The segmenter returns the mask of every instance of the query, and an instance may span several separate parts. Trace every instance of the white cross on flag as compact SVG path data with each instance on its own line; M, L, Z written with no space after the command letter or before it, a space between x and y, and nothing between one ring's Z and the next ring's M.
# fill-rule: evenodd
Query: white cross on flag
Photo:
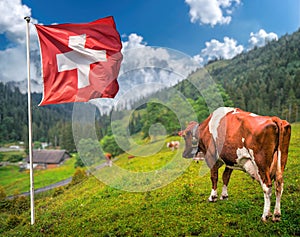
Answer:
M122 46L119 33L117 31L113 17L106 17L90 23L82 24L63 24L44 26L35 24L39 39L41 51L42 69L42 73L44 84L44 89L43 98L40 105L55 104L73 102L85 102L95 98L114 98L117 93L119 88L117 80L122 58L121 50Z

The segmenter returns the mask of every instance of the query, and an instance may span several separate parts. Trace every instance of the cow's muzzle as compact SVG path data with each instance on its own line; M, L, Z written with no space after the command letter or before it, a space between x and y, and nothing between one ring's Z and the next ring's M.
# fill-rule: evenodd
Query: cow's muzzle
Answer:
M182 158L191 159L189 158L194 158L196 155L198 151L198 147L193 147L191 151L188 152L184 151L182 156L184 157Z

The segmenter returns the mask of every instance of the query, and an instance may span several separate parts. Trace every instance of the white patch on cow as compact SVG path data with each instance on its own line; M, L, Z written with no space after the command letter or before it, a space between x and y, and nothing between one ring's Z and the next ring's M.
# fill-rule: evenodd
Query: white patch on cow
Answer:
M249 115L253 117L259 116L258 115L254 113L250 113Z
M231 167L231 168L235 169L239 169L242 170L246 172L253 178L261 183L262 183L262 181L258 171L258 168L255 161L254 157L254 153L252 149L248 149L245 147L241 148L237 148L236 152L237 156L236 162L238 163Z
M214 139L215 142L218 136L218 131L217 131L220 124L221 119L228 113L235 110L234 108L226 107L221 107L219 108L213 112L212 116L209 122L209 130L212 135Z
M244 158L251 158L251 157L247 148L245 147L241 148L237 148L236 152L237 156L238 157L236 161L237 161L237 162L239 165L239 161Z
M261 182L261 177L260 177L258 172L258 168L255 162L250 159L248 159L245 163L243 167L246 172L253 178L258 181Z
M216 200L217 196L217 190L212 189L210 196L208 200L211 202L214 202Z
M245 142L245 138L243 136L242 141L243 144Z
M281 153L280 149L278 149L278 153L277 158L278 156L277 167L277 172L280 172L281 174Z

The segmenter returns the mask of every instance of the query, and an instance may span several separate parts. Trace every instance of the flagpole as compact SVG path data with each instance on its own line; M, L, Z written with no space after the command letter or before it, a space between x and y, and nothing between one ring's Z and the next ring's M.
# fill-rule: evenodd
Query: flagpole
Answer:
M28 94L28 144L29 151L30 171L30 198L31 218L31 225L33 225L35 221L34 199L34 184L33 169L32 148L32 127L31 102L31 94L30 73L30 35L29 28L30 18L31 17L27 16L23 18L27 21L26 28L26 34L27 54L27 74Z

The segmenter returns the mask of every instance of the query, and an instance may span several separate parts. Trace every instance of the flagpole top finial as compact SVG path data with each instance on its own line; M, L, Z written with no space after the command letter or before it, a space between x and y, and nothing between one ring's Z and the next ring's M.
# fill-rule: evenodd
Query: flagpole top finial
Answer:
M25 16L27 17L24 17L24 20L28 21L26 22L29 23L31 18L29 16Z

